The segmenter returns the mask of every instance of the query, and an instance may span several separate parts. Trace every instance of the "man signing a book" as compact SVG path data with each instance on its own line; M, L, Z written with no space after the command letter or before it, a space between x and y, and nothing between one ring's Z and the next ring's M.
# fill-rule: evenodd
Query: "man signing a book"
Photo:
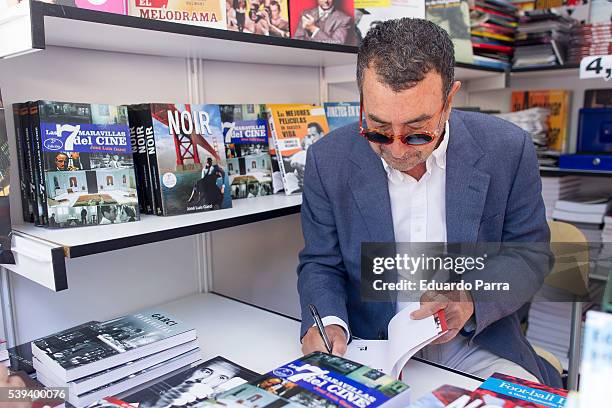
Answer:
M448 332L421 350L418 355L426 359L485 378L498 372L559 387L561 378L553 367L538 356L522 334L517 312L539 288L550 269L552 257L547 244L550 239L541 192L541 183L535 150L528 134L510 123L484 114L452 110L453 99L462 85L454 77L454 46L445 30L426 20L405 18L381 22L369 30L358 51L357 75L364 120L336 130L310 147L307 155L301 215L305 246L300 255L298 286L302 311L301 341L304 353L327 350L309 312L309 304L316 305L335 355L344 355L351 336L367 339L386 339L389 320L403 307L401 302L368 302L360 297L361 244L365 242L428 242L473 243L479 242L546 243L546 250L532 254L539 262L530 262L519 255L509 258L505 270L484 271L493 279L521 289L522 298L509 296L497 302L485 301L477 291L456 291L448 296L427 292L411 319L422 319L444 309L448 325Z

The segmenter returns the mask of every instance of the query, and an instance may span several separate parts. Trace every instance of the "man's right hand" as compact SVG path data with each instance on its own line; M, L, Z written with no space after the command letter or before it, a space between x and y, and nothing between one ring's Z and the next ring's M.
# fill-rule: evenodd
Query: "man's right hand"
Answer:
M333 324L334 325L325 326L325 330L332 346L332 354L339 356L343 356L346 352L347 348L347 339L345 331L341 326ZM302 351L304 355L317 351L326 352L327 354L327 350L319 332L316 326L312 326L307 332L302 339Z

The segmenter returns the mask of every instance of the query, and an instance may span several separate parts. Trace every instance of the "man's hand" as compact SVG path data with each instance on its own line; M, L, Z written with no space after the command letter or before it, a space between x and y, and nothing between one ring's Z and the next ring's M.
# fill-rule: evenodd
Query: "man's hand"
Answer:
M22 379L18 376L14 375L9 375L9 371L4 365L0 364L0 388L23 388L26 386ZM26 402L8 402L0 402L0 407L5 408L30 408L32 403Z
M466 291L459 291L441 292L427 291L420 297L421 308L411 313L411 319L418 320L431 316L440 310L444 310L448 328L446 333L430 344L440 344L445 343L453 339L460 331L474 313L474 305L470 293Z
M302 17L302 28L312 34L313 31L317 28L314 17L311 16L305 13Z
M347 348L347 338L344 329L338 325L329 325L324 327L332 346L332 354L339 356L343 356L346 352ZM304 355L317 351L328 352L317 328L314 326L307 331L302 340L302 351Z

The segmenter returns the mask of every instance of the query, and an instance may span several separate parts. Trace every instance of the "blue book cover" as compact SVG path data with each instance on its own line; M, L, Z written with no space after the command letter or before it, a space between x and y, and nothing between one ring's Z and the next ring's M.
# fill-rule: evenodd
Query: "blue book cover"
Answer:
M262 406L323 407L365 408L385 407L392 399L394 406L407 406L409 402L409 386L377 370L343 358L319 352L315 352L273 370L258 379L239 386L217 396L216 401L222 404L251 406L255 400Z
M360 106L359 102L329 102L324 104L325 111L329 127L331 131L352 123L358 122L359 118L359 110Z

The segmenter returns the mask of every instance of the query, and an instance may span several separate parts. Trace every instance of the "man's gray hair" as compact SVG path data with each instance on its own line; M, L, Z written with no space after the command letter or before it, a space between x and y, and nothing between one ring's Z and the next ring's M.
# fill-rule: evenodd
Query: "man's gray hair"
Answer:
M442 78L443 98L447 97L454 81L454 70L455 60L453 43L445 30L432 22L422 19L402 18L380 22L372 26L363 40L359 48L357 66L357 79L360 92L362 88L364 72L368 68L373 68L379 79L396 92L411 88L419 82L431 71L439 73Z

